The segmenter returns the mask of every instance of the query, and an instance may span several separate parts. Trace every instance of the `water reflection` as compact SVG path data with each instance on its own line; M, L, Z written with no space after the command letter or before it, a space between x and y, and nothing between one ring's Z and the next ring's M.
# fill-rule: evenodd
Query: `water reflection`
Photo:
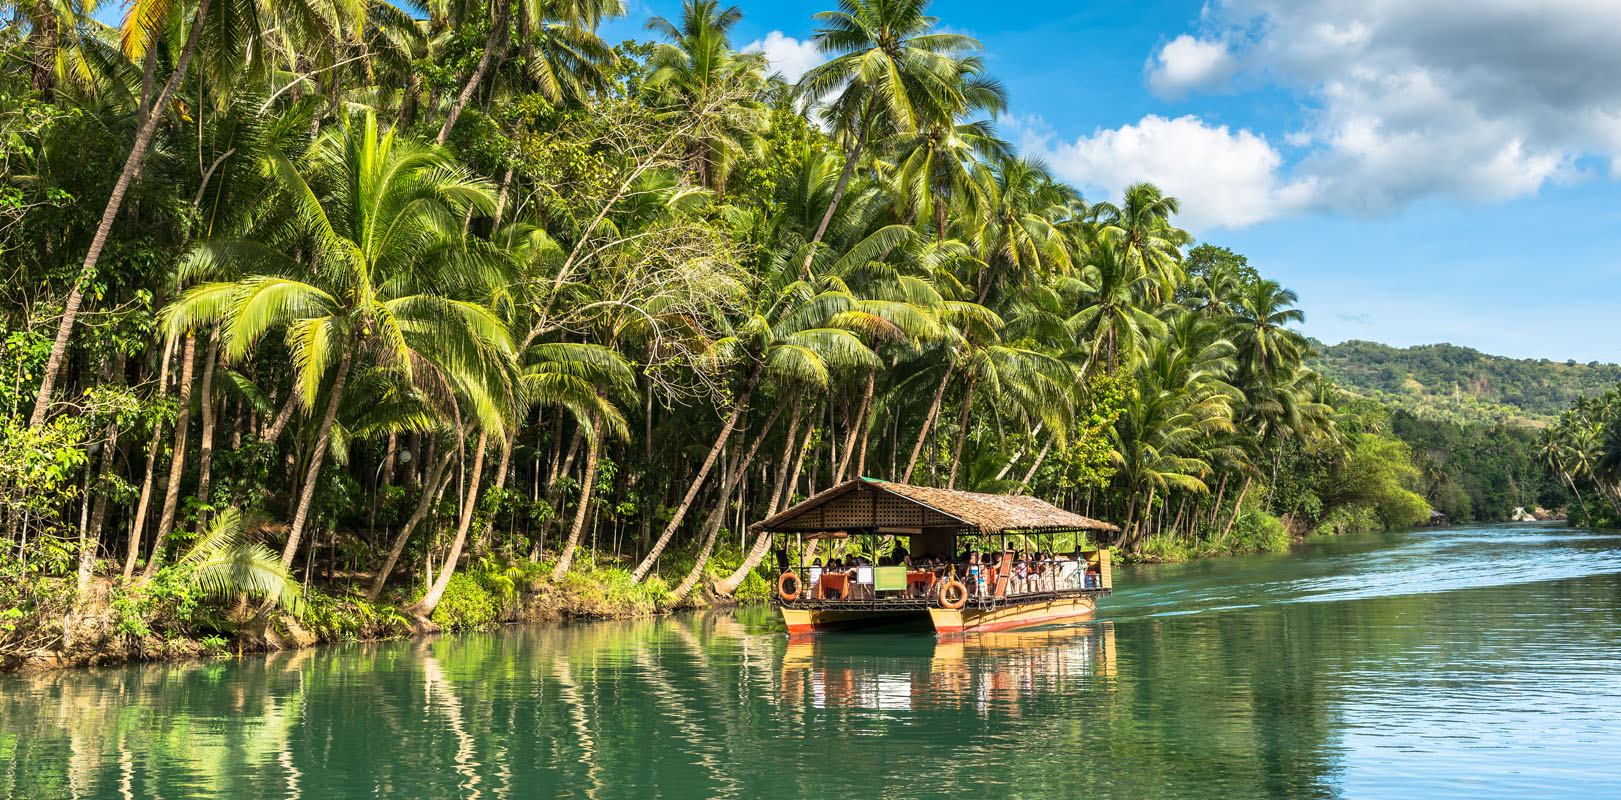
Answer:
M1499 790L1527 796L1599 796L1621 784L1621 632L1621 540L1537 529L1487 528L1334 540L1295 556L1228 560L1133 571L1098 621L1068 628L936 639L931 633L825 636L790 641L767 610L516 629L489 635L319 649L254 658L27 675L0 680L0 798L266 798L427 797L750 798L764 796L960 797L965 791L1007 797L1087 796L1149 798L1403 796L1474 796Z
M792 637L781 659L781 701L786 710L805 704L814 709L843 708L898 711L965 708L985 717L993 713L1010 717L1021 717L1024 705L1045 694L1109 688L1106 679L1114 672L1114 629L1111 622L1045 630L932 637L911 637L898 641L893 664L874 656L873 637ZM907 657L911 645L919 657Z

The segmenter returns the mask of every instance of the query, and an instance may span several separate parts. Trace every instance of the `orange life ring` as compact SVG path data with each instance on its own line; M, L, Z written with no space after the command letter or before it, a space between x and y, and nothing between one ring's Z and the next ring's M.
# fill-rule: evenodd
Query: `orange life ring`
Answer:
M961 581L953 579L943 585L939 591L939 599L942 607L951 610L955 610L963 608L968 598L967 588Z
M785 601L794 601L799 597L802 586L801 580L797 574L790 571L782 574L779 578L777 588L780 598ZM792 590L787 587L792 584Z

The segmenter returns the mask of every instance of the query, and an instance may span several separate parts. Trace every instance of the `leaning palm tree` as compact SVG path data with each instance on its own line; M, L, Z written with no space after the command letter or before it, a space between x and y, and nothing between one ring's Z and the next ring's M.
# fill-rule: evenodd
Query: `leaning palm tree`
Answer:
M455 124L491 70L509 49L513 23L517 23L532 78L543 95L553 102L560 102L591 86L603 83L598 65L612 60L612 54L595 34L594 29L603 18L623 15L624 6L621 0L491 0L488 10L489 32L479 59L452 103L436 137L436 144L444 144ZM460 16L475 17L478 11L462 8Z
M511 405L511 347L506 325L481 301L490 290L506 283L505 262L496 252L464 240L461 223L468 209L490 209L494 202L488 184L469 175L439 150L380 131L373 113L324 135L301 164L277 153L266 166L274 175L284 200L283 214L269 216L246 237L206 240L181 265L182 278L205 279L223 273L226 263L248 276L236 281L202 283L187 291L165 314L168 326L185 331L210 320L221 326L227 361L246 359L266 332L284 329L296 369L294 388L304 407L312 411L324 388L325 399L282 558L290 565L302 537L344 389L358 358L399 369L414 382L466 399L462 412L489 430L502 430L502 412Z
M864 148L872 139L951 120L955 114L971 105L964 97L964 55L981 47L978 41L964 35L934 32L938 19L925 13L927 0L840 0L840 9L814 15L823 25L813 36L819 49L834 58L808 71L797 84L802 95L813 102L836 94L826 112L842 141L847 156L834 193L810 242L820 244L849 184ZM812 255L807 253L805 261L807 269Z

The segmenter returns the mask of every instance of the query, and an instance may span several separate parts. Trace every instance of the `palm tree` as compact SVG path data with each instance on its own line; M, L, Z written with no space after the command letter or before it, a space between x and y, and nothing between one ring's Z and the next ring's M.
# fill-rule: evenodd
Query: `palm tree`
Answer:
M155 99L142 94L140 119L130 151L115 183L78 274L67 297L30 417L30 427L43 425L54 391L54 387L83 301L84 291L96 270L101 255L129 188L144 165L157 124L163 115L148 110L164 108L180 84L197 49L199 38L207 21L211 0L198 0L185 40L168 78ZM165 0L140 0L130 6L123 24L124 42L132 57L138 52L151 52L156 40L167 28L174 4Z
M1148 310L1155 279L1143 271L1140 263L1128 257L1124 244L1117 235L1104 234L1084 256L1077 277L1057 280L1055 285L1061 293L1074 297L1081 306L1065 323L1078 341L1083 342L1088 351L1087 366L1100 365L1108 374L1135 361L1137 355L1149 341L1163 334L1164 324Z
M1270 379L1274 373L1286 373L1301 362L1309 346L1301 335L1285 326L1304 322L1304 312L1292 306L1298 301L1298 295L1274 282L1263 280L1243 288L1235 300L1232 323L1235 327L1234 343L1238 348L1240 358L1247 370Z
M1023 283L1043 282L1070 265L1069 255L1064 240L1053 222L1070 198L1052 179L1044 163L1036 159L1011 157L998 158L979 174L980 195L985 199L982 215L970 239L985 267L977 277L977 302L986 303L993 288L1010 274ZM1005 295L1023 287L1015 285Z
M760 136L766 120L761 108L741 95L761 86L766 63L762 54L734 52L727 34L741 17L741 11L735 6L720 11L716 0L685 0L679 26L662 17L653 17L646 27L671 41L658 47L649 63L653 70L643 85L661 106L672 107L675 113L710 121L694 133L687 160L697 183L720 191L739 157L764 155ZM707 113L703 107L716 102L730 106L724 114Z
M1157 187L1146 183L1137 183L1126 188L1119 206L1101 202L1093 210L1101 227L1116 229L1122 233L1127 256L1140 264L1144 272L1154 277L1158 285L1160 299L1169 298L1182 278L1180 247L1193 241L1191 235L1171 225L1170 218L1179 211L1179 203L1175 198L1163 196Z
M524 40L530 59L531 76L543 94L558 102L586 85L576 78L591 79L598 75L595 67L609 57L607 47L591 32L603 18L622 15L625 9L621 0L491 0L489 33L478 62L451 105L434 142L443 146L456 122L498 59L505 59L515 9L522 34L541 35L543 46L537 50ZM546 57L534 58L537 53Z
M892 154L895 163L893 181L894 193L909 219L920 217L933 221L937 243L945 238L949 212L954 202L964 209L965 216L979 217L988 203L975 176L980 159L992 160L1010 156L1010 145L996 137L989 121L959 124L933 123L922 129L898 133L885 143L885 151Z
M847 155L833 195L810 241L813 246L821 242L850 182L865 145L874 137L883 138L939 121L949 122L958 111L971 106L964 94L962 55L980 48L978 41L959 34L933 32L939 19L925 14L927 0L840 0L840 10L817 13L814 18L824 23L813 36L819 50L834 57L804 74L798 84L801 94L814 102L839 92L826 111L841 139ZM811 254L806 255L804 268L808 270Z
M486 430L500 431L511 394L511 346L505 324L480 300L491 288L505 283L504 262L494 251L465 241L460 223L466 208L489 209L494 201L487 183L473 178L438 150L382 132L369 111L358 123L352 118L320 139L302 165L275 154L268 165L284 194L285 214L266 219L253 238L211 239L202 243L181 267L186 278L206 278L221 272L224 264L248 265L248 277L233 281L201 284L187 291L167 313L168 324L181 331L211 320L222 326L227 361L242 361L270 329L285 328L296 368L295 389L305 409L313 409L325 385L326 403L311 448L282 561L290 565L301 540L343 392L357 355L402 371L412 380L466 398L464 411ZM308 248L311 263L302 263L295 255L300 244Z

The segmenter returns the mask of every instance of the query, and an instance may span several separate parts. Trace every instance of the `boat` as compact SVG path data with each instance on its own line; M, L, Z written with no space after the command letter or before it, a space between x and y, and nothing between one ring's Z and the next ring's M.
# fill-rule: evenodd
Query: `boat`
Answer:
M752 533L773 535L779 571L774 601L791 635L905 624L927 625L940 634L988 633L1063 623L1091 616L1099 600L1113 593L1110 550L1082 545L1092 535L1118 533L1118 526L1067 511L1032 496L977 493L859 478L836 485L751 526ZM837 570L822 566L819 550L830 560L854 562Z

